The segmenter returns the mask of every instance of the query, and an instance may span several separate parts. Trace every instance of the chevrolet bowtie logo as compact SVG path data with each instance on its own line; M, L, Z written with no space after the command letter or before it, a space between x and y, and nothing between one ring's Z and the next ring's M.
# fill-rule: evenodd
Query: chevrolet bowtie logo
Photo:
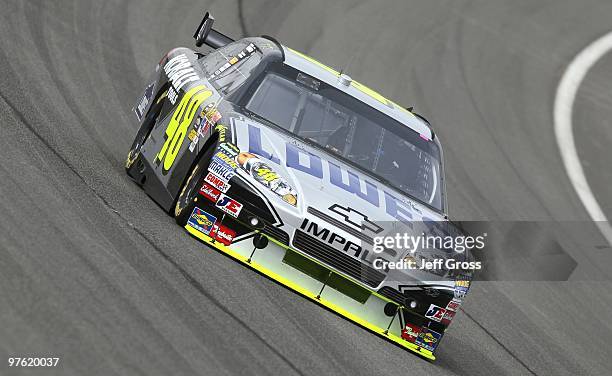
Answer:
M373 222L365 215L356 210L349 207L344 207L338 204L335 204L331 206L330 205L329 210L339 215L344 218L344 221L352 225L361 230L369 230L374 233L377 234L383 231L382 227Z

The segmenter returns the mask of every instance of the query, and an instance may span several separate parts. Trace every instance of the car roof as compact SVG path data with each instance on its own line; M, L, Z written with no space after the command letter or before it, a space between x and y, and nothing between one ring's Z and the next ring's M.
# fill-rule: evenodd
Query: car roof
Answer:
M284 63L311 76L321 80L327 84L340 90L366 104L374 108L408 127L418 133L424 138L431 140L433 139L433 132L426 122L408 110L382 96L382 95L360 83L356 81L352 81L348 86L339 81L340 73L332 68L304 54L283 45L282 46L285 58Z

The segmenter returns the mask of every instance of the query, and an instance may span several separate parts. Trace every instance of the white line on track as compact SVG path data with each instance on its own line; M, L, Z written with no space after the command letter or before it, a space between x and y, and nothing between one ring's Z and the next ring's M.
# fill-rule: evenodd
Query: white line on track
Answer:
M596 199L587 181L577 153L572 128L573 107L578 90L587 73L597 61L612 49L612 32L609 32L593 42L578 54L567 67L557 89L554 105L554 128L558 146L566 171L575 190L591 218L595 223L606 240L612 245L612 228Z

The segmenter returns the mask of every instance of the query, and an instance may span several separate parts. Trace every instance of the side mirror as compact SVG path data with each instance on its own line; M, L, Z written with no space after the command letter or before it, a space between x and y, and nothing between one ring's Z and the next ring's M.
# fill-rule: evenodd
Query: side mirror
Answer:
M195 46L200 47L204 44L206 39L212 28L214 22L214 18L210 14L209 12L206 12L203 18L194 35L194 39L196 40Z

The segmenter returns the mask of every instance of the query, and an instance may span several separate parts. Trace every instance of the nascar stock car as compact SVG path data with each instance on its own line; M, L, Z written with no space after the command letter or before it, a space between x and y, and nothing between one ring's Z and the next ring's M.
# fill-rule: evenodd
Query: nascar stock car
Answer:
M129 176L192 236L379 335L429 359L435 359L434 352L469 288L470 274L443 270L435 275L428 271L375 268L376 260L430 259L432 255L420 252L410 254L389 247L373 253L374 237L396 230L399 223L414 231L413 223L444 223L446 205L440 142L425 119L337 71L266 36L233 40L211 27L214 20L207 12L194 35L198 48L204 44L212 48L208 54L185 48L175 48L162 58L134 109L140 127L128 155L125 167Z

